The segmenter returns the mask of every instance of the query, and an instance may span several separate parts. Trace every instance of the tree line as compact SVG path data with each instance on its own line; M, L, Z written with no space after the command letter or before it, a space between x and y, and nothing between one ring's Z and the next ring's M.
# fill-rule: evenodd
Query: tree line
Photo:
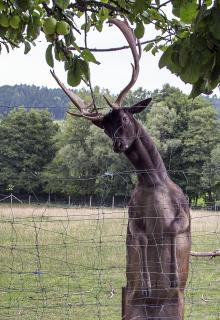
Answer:
M133 169L124 156L116 154L112 151L111 141L101 130L84 119L71 117L67 115L64 120L58 123L53 121L52 116L47 110L18 108L11 111L3 117L0 123L0 194L7 194L12 192L18 195L28 194L43 195L51 192L60 197L71 195L77 198L88 196L92 196L105 202L114 195L124 199L132 190L136 177ZM220 153L220 123L218 119L216 110L205 98L190 99L178 89L167 85L160 90L156 90L151 93L141 88L129 93L124 104L128 106L150 95L154 98L150 108L138 116L139 121L152 136L160 151L170 175L183 189L191 201L197 202L199 198L209 202L220 200L220 177L219 173ZM102 94L115 98L108 91L95 88L94 93L97 105L102 106L107 109ZM79 90L81 96L87 103L91 100L89 91Z
M15 85L13 86L5 85L0 87L0 117L8 114L14 107L23 106L28 109L31 108L44 109L48 109L52 115L54 119L59 120L64 118L68 105L68 100L64 93L63 93L61 89L50 89L46 87L41 87L26 85Z
M10 86L8 85L0 86L0 118L6 115L14 108L20 106L27 108L47 109L51 113L54 120L60 120L64 119L69 102L68 99L61 89L53 89L45 87L40 87L33 85L26 85L23 84L19 85ZM218 113L218 118L220 118L220 99L215 95L210 96L204 96L216 109ZM86 90L83 89L74 91L77 92L87 98L88 98L89 94ZM96 92L100 92L100 88L96 88ZM138 89L143 91L143 96L144 98L145 91L142 89Z

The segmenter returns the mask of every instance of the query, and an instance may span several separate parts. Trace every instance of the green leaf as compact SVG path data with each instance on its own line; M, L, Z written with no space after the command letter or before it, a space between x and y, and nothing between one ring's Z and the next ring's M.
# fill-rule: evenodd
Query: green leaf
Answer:
M73 63L73 59L68 59L70 60L66 60L64 63L64 70L66 71L72 68Z
M220 40L220 10L215 8L213 8L211 16L209 20L208 27L214 39Z
M65 42L67 47L69 47L69 46L74 44L76 39L73 34L72 29L73 28L70 28L70 32L68 34L64 36Z
M97 63L95 64L100 64L96 59L89 49L84 49L81 54L81 55L85 61L90 62Z
M90 30L91 26L91 22L90 21L86 21L88 22L81 25L81 30L83 30L88 33Z
M103 28L103 21L99 20L95 25L95 26L97 30L97 31L101 32Z
M200 65L199 61L196 56L192 56L189 62L185 68L183 72L181 72L180 76L181 80L182 80L186 83L194 84L195 83L199 80L201 74L200 73Z
M166 50L162 55L159 61L159 67L160 69L166 66L168 66L173 63L172 62L171 56L173 52L173 50L172 46L169 46Z
M38 24L37 22L38 18L39 17L30 16L27 28L27 38L31 41L35 40L39 35L40 34L41 28Z
M145 29L143 24L140 20L140 22L137 22L136 27L134 31L135 36L139 39L143 37L144 35Z
M51 44L47 47L45 56L47 64L52 68L54 67L54 61L52 51L53 45Z
M150 43L149 43L145 46L144 51L148 52L148 51L152 50L151 49L154 45L154 43L152 42Z
M69 0L55 0L55 4L61 9L63 10L68 8L68 6L70 2Z
M135 0L135 3L133 5L134 9L133 10L137 13L142 13L147 7L146 1L144 0Z
M26 54L31 50L31 46L29 42L25 41L25 44L24 42L25 47L24 54Z
M166 66L172 73L179 74L181 71L181 67L179 63L179 43L174 43L174 44L168 47L162 55L159 61L159 67L162 68Z
M179 55L179 62L181 67L186 67L184 66L188 63L188 59L190 58L190 43L189 39L186 39L182 41L180 46Z
M4 37L8 29L4 27L0 26L0 36L3 37Z
M80 66L81 72L85 76L86 80L89 80L90 78L90 73L89 66L88 62L84 61L86 60L78 59L78 62Z
M174 16L179 17L180 17L180 7L179 6L175 6L175 3L173 3L173 5L172 12Z
M181 3L180 10L180 18L183 22L187 23L191 23L195 16L196 16L197 10L198 5L197 4L196 0L190 0L192 1L187 0L189 1L184 1Z
M192 85L192 89L190 93L189 98L193 98L193 99L195 98L205 91L205 83L204 79L199 78L197 82L196 83Z
M151 52L155 57L155 54L159 51L157 46L155 46L151 51Z

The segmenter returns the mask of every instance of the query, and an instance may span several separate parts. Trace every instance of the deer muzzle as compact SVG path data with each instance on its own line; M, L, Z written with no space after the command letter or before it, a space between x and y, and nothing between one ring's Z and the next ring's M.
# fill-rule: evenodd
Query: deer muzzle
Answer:
M124 141L120 139L115 139L117 140L114 140L113 144L113 148L114 152L119 153L124 152L126 151L128 147L124 142Z

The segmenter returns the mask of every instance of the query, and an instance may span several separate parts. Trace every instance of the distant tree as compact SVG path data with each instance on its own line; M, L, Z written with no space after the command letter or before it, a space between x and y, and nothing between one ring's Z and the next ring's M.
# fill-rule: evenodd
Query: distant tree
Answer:
M209 161L212 150L214 149L220 141L220 124L217 118L217 113L215 109L211 106L207 106L206 104L198 104L190 111L189 117L188 128L183 141L184 148L183 149L182 156L184 160L184 166L190 173L188 176L188 186L186 186L188 192L196 198L199 196L199 192L201 192L201 171L204 164Z
M193 100L189 100L187 96L178 89L165 85L162 90L157 90L152 94L153 100L152 106L144 115L145 119L141 118L139 119L154 138L172 178L182 186L191 199L196 198L203 193L201 182L201 169L210 158L210 154L219 141L220 136L219 125L215 109L204 99L200 98ZM70 194L98 194L104 190L103 183L111 178L107 188L109 194L116 194L123 195L127 187L127 181L132 182L132 176L127 174L125 178L121 172L126 171L131 169L125 159L122 159L113 153L110 146L110 141L99 129L82 119L75 119L68 116L64 122L62 131L57 138L57 145L58 151L54 159L46 172L47 188L53 191L62 192ZM144 90L138 89L134 97L129 96L127 100L128 105L135 103L140 95L142 99L148 94ZM88 103L92 100L87 90L80 92L82 98ZM94 92L99 100L99 103L103 102L102 94L106 93L97 88ZM113 178L110 174L104 178L105 173L117 173ZM54 182L59 176L59 183Z
M130 91L126 97L125 98L124 106L129 107L133 105L139 101L143 100L152 95L152 93L141 87L140 87L135 90ZM149 109L147 108L142 112L136 115L137 119L141 120L145 120L146 118L146 114L147 114Z
M61 192L66 194L83 195L99 195L100 200L104 196L119 195L126 195L127 186L132 178L131 174L126 175L126 171L131 169L123 155L119 156L112 151L110 139L104 135L101 130L83 119L75 119L69 116L64 121L63 131L57 137L57 143L58 151L53 161L47 168L44 174L45 181L47 181L47 189L56 192Z
M55 153L54 136L58 130L58 125L54 124L50 115L47 111L31 110L27 112L24 108L20 108L11 112L0 122L0 139L1 143L0 154L0 189L3 194L8 188L16 192L41 191L42 189L41 173L43 169L53 158Z
M220 138L220 129L216 111L206 100L199 98L192 101L187 98L187 96L177 89L166 85L162 90L154 93L154 101L150 113L147 115L146 126L154 138L163 157L167 167L174 180L180 184L188 194L191 199L198 197L202 191L201 184L201 173L202 167L210 158L211 151L215 148Z
M28 109L33 108L48 109L53 116L54 119L63 119L68 106L68 100L67 98L61 89L49 89L45 87L41 87L24 85L18 85L12 86L6 85L0 87L0 117L4 115L9 113L14 107L23 106Z
M211 152L210 158L209 159L203 166L202 171L202 175L201 180L203 191L205 195L207 202L212 204L214 200L220 200L220 144L218 144Z

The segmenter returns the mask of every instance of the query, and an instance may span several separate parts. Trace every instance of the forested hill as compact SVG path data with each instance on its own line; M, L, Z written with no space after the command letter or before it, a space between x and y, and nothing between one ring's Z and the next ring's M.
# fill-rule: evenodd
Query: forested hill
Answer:
M23 106L27 108L48 108L53 115L54 119L63 119L64 117L65 111L69 103L68 99L62 91L61 89L49 89L45 87L39 87L32 85L33 86L25 85L18 85L12 86L6 85L0 87L0 116L8 113L11 109L11 107L19 106Z
M49 89L46 87L41 87L25 85L18 85L12 86L6 85L4 86L0 86L0 117L8 113L12 108L20 106L24 106L26 108L47 108L52 114L54 119L58 120L64 118L67 107L68 107L69 101L61 89ZM215 95L211 97L206 96L205 98L213 104L217 110L220 120L220 99ZM81 95L88 95L84 89L79 91ZM139 89L143 94L147 94L147 90ZM99 87L97 89L100 95Z

